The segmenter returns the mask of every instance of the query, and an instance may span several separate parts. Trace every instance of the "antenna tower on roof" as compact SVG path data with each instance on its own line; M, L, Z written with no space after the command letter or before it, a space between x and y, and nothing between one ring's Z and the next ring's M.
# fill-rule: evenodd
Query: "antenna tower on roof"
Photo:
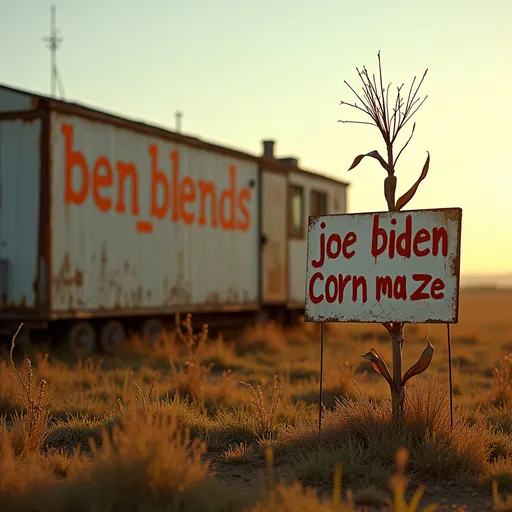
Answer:
M51 7L50 34L51 35L42 39L48 43L48 48L50 49L51 69L51 96L56 98L56 92L58 76L57 70L56 57L56 53L59 46L63 40L58 33L56 26L56 8L54 4Z

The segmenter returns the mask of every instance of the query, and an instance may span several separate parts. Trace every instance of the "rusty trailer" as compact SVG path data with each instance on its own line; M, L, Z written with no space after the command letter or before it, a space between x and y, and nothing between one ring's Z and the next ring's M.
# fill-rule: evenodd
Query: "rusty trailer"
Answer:
M22 320L26 333L50 332L57 324L71 348L92 351L98 346L106 350L125 335L129 326L149 336L162 330L176 313L224 315L303 312L305 303L306 229L308 216L346 212L346 183L300 169L296 159L276 159L273 153L273 141L264 141L264 154L257 156L212 144L195 138L81 106L0 85L0 331L10 333Z

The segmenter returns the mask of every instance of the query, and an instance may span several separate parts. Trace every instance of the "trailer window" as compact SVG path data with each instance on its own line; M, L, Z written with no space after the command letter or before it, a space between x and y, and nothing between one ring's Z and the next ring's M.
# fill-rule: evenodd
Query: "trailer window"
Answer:
M304 196L302 187L294 185L290 185L289 190L289 237L302 238L304 234Z
M327 214L327 194L322 192L316 191L312 191L311 198L311 215L315 216L319 216Z

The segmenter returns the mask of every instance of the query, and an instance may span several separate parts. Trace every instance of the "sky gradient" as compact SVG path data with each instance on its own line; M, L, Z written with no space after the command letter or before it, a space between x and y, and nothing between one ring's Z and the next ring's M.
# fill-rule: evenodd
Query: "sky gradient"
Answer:
M358 86L357 66L377 71L377 51L381 51L385 82L410 85L413 77L430 68L421 90L430 97L414 117L417 123L415 135L397 165L398 195L406 191L418 177L429 150L431 159L429 175L407 208L462 207L463 213L461 273L512 273L512 160L509 149L512 138L512 59L512 0L423 1L377 0L296 2L289 0L233 0L170 2L155 0L144 2L79 0L57 3L57 25L64 40L56 58L67 100L174 129L176 109L183 112L182 132L257 155L262 152L261 139L275 138L277 157L296 156L305 168L349 181L349 212L386 210L383 188L385 172L375 160L364 161L354 170L346 173L355 155L377 149L386 152L376 127L337 123L337 119L365 119L338 103L354 99L343 80ZM49 34L50 4L39 0L0 0L0 83L45 94L50 92L50 54L41 38ZM398 140L403 144L410 133L411 121Z

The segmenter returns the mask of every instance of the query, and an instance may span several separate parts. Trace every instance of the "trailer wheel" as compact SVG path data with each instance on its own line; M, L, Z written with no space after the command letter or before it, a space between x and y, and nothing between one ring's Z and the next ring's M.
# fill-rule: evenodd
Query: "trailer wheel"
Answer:
M102 349L106 352L112 354L113 350L121 343L126 340L126 332L121 322L115 320L111 320L102 325L100 332L99 338L99 342Z
M84 354L88 354L96 350L96 333L91 323L85 321L81 321L73 324L69 329L66 335L66 342L67 346L73 353L82 355Z
M160 337L165 329L164 323L155 318L151 318L144 321L141 330L141 334L144 340L151 345L158 341Z
M258 312L256 313L255 320L255 324L259 324L263 325L269 322L270 316L269 312L265 307Z

